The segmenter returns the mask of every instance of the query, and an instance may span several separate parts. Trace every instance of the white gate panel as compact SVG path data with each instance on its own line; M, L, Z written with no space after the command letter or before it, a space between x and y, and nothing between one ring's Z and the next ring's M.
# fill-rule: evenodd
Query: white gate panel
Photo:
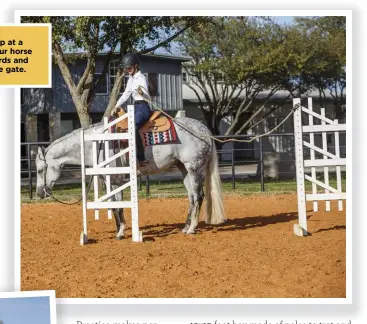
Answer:
M83 229L80 242L82 245L88 242L87 227L87 209L95 209L95 219L99 219L99 209L108 209L108 218L112 218L112 210L119 208L131 208L132 228L132 240L135 242L142 242L142 236L139 230L138 217L138 200L137 183L135 130L134 106L129 105L127 114L120 117L109 123L107 117L104 118L104 122L103 133L97 134L84 134L83 129L81 132L81 146L82 186L83 208ZM126 183L111 191L111 175L121 175L123 174L130 174L130 180ZM128 117L128 133L110 133L111 126ZM128 140L128 147L110 156L111 141L115 141ZM88 200L85 181L87 175L93 176L94 186L94 200L90 202ZM85 165L85 142L92 141L93 166L90 167ZM130 187L130 200L118 201L112 201L110 197ZM114 167L109 165L125 154L129 154L129 166L119 167ZM104 176L106 187L106 194L99 197L98 176ZM100 154L99 149L103 146L100 144L104 144L104 156ZM103 161L99 161L99 157L105 158Z
M325 108L320 109L321 113L319 114L314 111L312 105L312 98L308 98L308 108L302 107L300 98L293 99L294 113L295 154L296 166L297 193L298 203L298 224L294 224L294 233L299 236L307 235L307 222L306 201L313 201L313 210L318 212L318 201L325 201L325 207L326 211L330 211L330 200L338 200L338 210L343 210L343 205L342 200L346 200L346 192L342 193L341 166L346 166L346 158L340 158L339 136L339 132L346 132L346 124L339 124L337 120L328 119L325 115ZM328 152L327 141L327 133L334 132L335 142L335 154ZM336 167L336 172L337 188L330 187L329 177L330 167ZM316 178L316 167L323 167L324 183ZM314 133L321 133L322 143L322 147L315 146ZM305 179L312 183L312 194L306 194L305 189ZM304 160L303 151L304 147L310 149L310 160ZM303 125L302 120L302 112L307 114L309 125ZM303 140L303 134L308 133L310 137L309 142ZM305 167L311 168L311 176L305 174ZM322 154L322 159L316 159L315 157L315 152ZM320 119L321 125L314 123L314 118ZM324 192L320 194L317 190L318 187L322 188Z

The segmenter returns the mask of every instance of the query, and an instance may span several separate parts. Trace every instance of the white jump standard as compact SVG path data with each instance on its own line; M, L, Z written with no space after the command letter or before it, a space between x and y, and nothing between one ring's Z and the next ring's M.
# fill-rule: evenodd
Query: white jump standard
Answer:
M112 209L121 208L131 208L132 228L132 241L137 242L142 242L142 235L139 230L138 215L137 169L136 162L136 158L134 106L128 105L128 113L110 122L106 116L104 119L103 133L98 133L85 135L83 130L81 130L81 160L82 182L83 212L83 231L80 237L80 244L83 245L88 242L87 227L87 209L95 209L95 219L99 219L99 209L108 209L108 218L112 219ZM111 191L111 176L129 174L130 178L129 181ZM125 118L128 118L128 133L110 133L110 128ZM93 159L93 167L85 166L85 147L87 141L92 141ZM86 190L86 175L93 176L94 186L94 200L89 203ZM112 145L111 141L115 141L128 140L128 147L115 154L111 149ZM110 199L116 194L121 192L130 187L130 200L114 201ZM104 176L106 187L106 194L99 197L98 176ZM119 167L117 162L124 154L129 154L129 166ZM104 145L104 150L100 150L102 142Z
M321 113L319 114L313 111L312 104L312 98L308 98L308 108L302 107L300 98L293 99L293 106L298 107L294 112L295 153L298 203L298 213L299 223L294 225L294 234L301 236L307 235L307 224L306 201L313 201L313 210L318 212L318 201L325 201L325 210L330 212L330 200L338 200L338 207L339 211L343 211L343 204L342 200L346 200L346 193L342 192L341 173L341 166L346 166L346 159L340 157L340 151L339 132L346 132L346 124L339 124L337 119L331 120L325 116L325 108L320 108ZM336 167L337 188L334 188L329 185L329 167ZM327 145L327 133L334 132L335 154L329 152ZM324 182L316 179L316 167L323 167L324 171ZM315 146L314 133L321 133L321 137L322 147ZM312 194L306 194L305 189L305 179L312 182ZM304 147L310 148L310 159L304 161L303 151ZM302 122L302 112L307 114L309 124L304 126ZM321 119L321 125L314 124L313 118ZM309 138L310 142L305 141L302 134L309 134ZM305 168L311 168L311 176L305 174ZM315 159L315 151L323 156L321 159ZM324 193L318 193L317 186L324 188Z

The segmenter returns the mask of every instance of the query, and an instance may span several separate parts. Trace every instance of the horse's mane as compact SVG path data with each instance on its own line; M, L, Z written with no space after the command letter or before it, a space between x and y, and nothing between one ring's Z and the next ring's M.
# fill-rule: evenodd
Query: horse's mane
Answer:
M74 130L68 134L65 135L58 139L57 139L50 144L46 149L46 151L52 147L65 140L66 140L75 135L79 132L80 132L81 128ZM85 130L89 130L98 126L102 125L102 122L100 122L91 125L83 129Z

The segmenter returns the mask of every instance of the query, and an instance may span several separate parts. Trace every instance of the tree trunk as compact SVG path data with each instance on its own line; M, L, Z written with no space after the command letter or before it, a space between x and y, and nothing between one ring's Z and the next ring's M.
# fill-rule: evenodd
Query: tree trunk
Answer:
M342 108L343 104L341 98L340 100L336 99L336 101L334 98L334 103L336 114L336 119L341 120L343 120L345 116L344 112L343 114L343 110Z
M211 131L213 135L220 135L219 124L221 119L220 119L211 111L209 112L203 109L202 110L208 129Z
M78 102L79 103L74 103L76 104L76 108L81 125L82 129L86 128L92 124L92 120L89 114L89 111L88 106L82 104Z
M60 70L60 71L69 90L81 123L81 127L85 128L92 124L92 120L89 114L89 104L87 100L89 94L85 91L90 91L90 86L88 89L84 89L84 82L79 82L83 84L79 84L77 88L74 82L70 71L65 60L63 52L60 45L54 43L53 49L53 53ZM90 73L90 67L84 72L86 79ZM90 66L90 64L87 65Z

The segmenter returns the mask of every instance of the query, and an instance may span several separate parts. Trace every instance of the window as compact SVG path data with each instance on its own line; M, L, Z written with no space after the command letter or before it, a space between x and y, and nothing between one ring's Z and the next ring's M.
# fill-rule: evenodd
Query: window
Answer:
M118 62L117 60L113 60L110 62L109 69L109 73L110 85L109 89L111 93L111 91L115 83L116 78L118 70Z
M68 134L74 130L73 124L73 120L61 120L61 136Z
M187 83L188 81L188 76L187 72L182 72L182 81Z
M113 60L110 62L109 71L109 91L111 92L115 83L118 71L119 67L118 69L119 64L118 60ZM128 75L125 75L123 81L120 91L120 93L121 95L124 91L125 90L128 79Z
M147 77L148 83L148 89L150 96L158 96L158 77L157 73L149 73Z
M141 72L146 76L148 83L148 89L150 96L158 96L158 74L156 73L145 73ZM118 60L114 60L110 62L109 71L109 91L111 92L116 81L116 79L118 71ZM129 77L128 75L124 75L123 83L120 90L121 95L124 91L126 87Z
M268 118L266 127L268 132L272 130L281 123L284 119L284 117L280 116L273 116L271 114ZM280 133L285 131L284 124L284 123L278 127L274 132L276 133ZM265 119L264 122L266 123Z
M96 95L104 95L108 94L108 90L106 74L99 82L96 88ZM100 73L95 73L94 76L94 84L96 83L99 78L100 78L102 74Z
M50 140L49 131L49 114L42 113L44 114L37 114L37 137L38 141L43 142L43 141L47 142Z
M151 97L156 96L158 96L158 77L157 73L144 73L142 74L146 77L148 85L148 90L149 94Z
M271 149L278 153L290 153L294 151L294 138L291 136L274 136L273 137L271 133L267 138L268 141L271 146ZM273 133L285 133L285 122L281 126L280 123L284 120L284 116L274 116L273 114L268 116L264 122L266 126L265 129L266 132L273 130L276 126L280 125Z
M75 113L61 113L61 136L62 136L71 132L72 131L81 127L80 121L78 117Z

